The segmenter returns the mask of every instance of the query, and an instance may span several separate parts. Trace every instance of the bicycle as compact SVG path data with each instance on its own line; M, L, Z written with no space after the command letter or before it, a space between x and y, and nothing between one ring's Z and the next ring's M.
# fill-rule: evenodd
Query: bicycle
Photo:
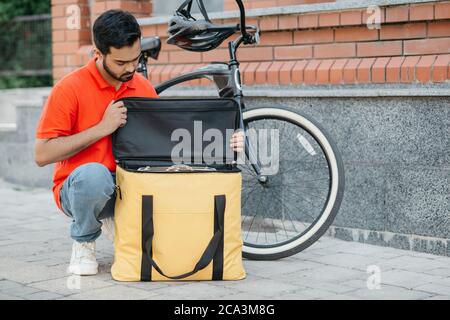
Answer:
M239 31L241 35L233 41L228 42L229 63L215 62L189 73L178 76L154 86L158 94L183 82L204 78L211 80L217 86L219 98L234 98L240 106L240 123L245 132L268 130L277 130L280 143L278 171L274 174L265 174L260 155L255 152L260 141L245 136L245 162L237 165L243 173L242 200L243 258L257 260L275 260L293 255L309 247L325 233L333 221L341 205L345 183L344 166L337 146L323 127L313 119L291 108L283 106L260 106L247 110L244 103L239 64L236 54L240 45L253 44L258 43L260 30L255 26L247 26L245 22L245 9L241 0L236 0L240 11L240 24L224 26L211 23L201 0L197 1L210 31L222 30L227 38ZM147 61L149 57L157 59L162 44L158 37L149 37L141 40L142 51L138 71L147 78ZM180 8L187 5L189 13L193 0L186 0Z

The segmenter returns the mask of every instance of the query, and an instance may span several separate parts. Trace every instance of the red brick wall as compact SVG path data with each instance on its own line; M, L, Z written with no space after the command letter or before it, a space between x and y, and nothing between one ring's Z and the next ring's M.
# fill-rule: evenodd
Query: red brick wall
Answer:
M103 12L110 9L120 9L125 10L131 12L134 16L138 18L143 17L150 17L152 10L152 0L140 0L142 1L128 0L115 1L107 0L94 0L93 9L92 7L93 17L93 21Z
M264 8L271 7L279 7L296 5L307 4L319 3L328 2L335 2L335 0L243 0L244 5L246 9ZM224 0L224 11L237 10L238 8L238 4L237 6L236 0Z
M111 9L121 9L129 11L137 17L146 17L151 16L152 9L151 0L117 0L113 1L97 0L92 0L92 9L89 5L89 0L51 0L52 10L53 73L54 82L73 70L87 63L91 55L92 47L91 30L91 26L96 17L106 10ZM79 26L75 26L70 22L77 18L78 12L80 17L80 22Z
M80 47L91 43L90 18L90 13L88 4L88 0L52 0L52 39L53 45L52 49L53 59L53 78L58 79L73 70L75 66L80 66L83 62L79 54ZM78 17L79 12L79 25L76 24ZM75 11L71 10L73 7Z
M262 31L260 45L243 47L238 52L244 83L248 85L259 84L327 84L439 82L448 81L450 70L450 1L437 1L424 4L417 4L381 7L381 29L370 29L365 25L369 15L364 9L301 14L265 16L249 18L247 23L258 25ZM54 78L56 80L87 61L91 49L90 28L90 21L106 9L117 7L130 10L137 16L149 16L151 12L150 0L131 0L113 1L95 0L91 11L89 11L88 0L52 0L53 30ZM198 53L187 52L165 43L167 36L167 23L142 27L144 36L160 35L163 45L159 61L150 60L150 81L155 84L213 61L228 61L228 54L225 42L216 50L210 52ZM67 30L65 23L67 16L65 10L69 4L78 4L81 9L81 28L77 30ZM220 19L216 23L237 23L237 19ZM209 83L205 80L190 83L195 85ZM246 7L253 4L252 0L244 1Z
M241 48L238 53L245 85L282 84L331 84L440 82L447 81L450 77L450 1L437 1L432 3L381 7L381 29L369 29L365 24L369 15L365 10L354 10L260 17L249 19L248 23L258 25L262 31L260 44L255 47L249 46ZM228 55L225 42L220 48L210 52L200 53L187 52L166 44L166 25L143 26L144 36L159 35L163 41L163 47L159 61L153 63L150 69L151 82L156 83L213 61L227 61ZM235 20L224 19L216 22L221 23L238 22ZM191 84L201 83L197 81Z

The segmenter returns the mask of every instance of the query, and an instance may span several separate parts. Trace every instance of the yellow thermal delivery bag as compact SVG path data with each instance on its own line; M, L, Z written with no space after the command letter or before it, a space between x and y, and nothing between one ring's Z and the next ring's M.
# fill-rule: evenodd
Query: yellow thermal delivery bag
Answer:
M233 164L225 163L230 159L225 159L224 164L212 165L203 164L173 165L171 151L177 141L171 141L171 133L181 126L189 132L195 132L195 121L201 121L204 133L209 127L224 132L224 147L229 145L225 131L236 127L239 109L233 99L189 99L185 100L138 98L126 98L122 100L127 108L127 124L113 133L113 150L117 164L116 173L115 238L114 242L115 254L111 272L114 279L120 281L224 280L240 280L246 277L242 262L241 211L241 193L242 179L240 170ZM192 148L191 156L198 156L204 147L203 143L198 149Z

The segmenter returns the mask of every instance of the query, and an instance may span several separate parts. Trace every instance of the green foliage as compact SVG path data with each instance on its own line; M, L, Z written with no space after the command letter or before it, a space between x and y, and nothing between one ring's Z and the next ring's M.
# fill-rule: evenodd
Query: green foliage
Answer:
M47 14L51 12L50 0L0 0L0 41L2 44L2 49L0 52L0 60L2 63L0 70L13 71L51 69L51 23L49 19L30 21L14 21L14 17ZM52 86L52 81L51 76L20 76L0 76L0 89L9 88Z
M4 76L0 76L0 89L20 88L39 87L51 87L53 84L52 76L47 76L7 76L9 77Z
M18 16L31 15L45 14L51 12L50 0L0 0L0 21L8 21Z

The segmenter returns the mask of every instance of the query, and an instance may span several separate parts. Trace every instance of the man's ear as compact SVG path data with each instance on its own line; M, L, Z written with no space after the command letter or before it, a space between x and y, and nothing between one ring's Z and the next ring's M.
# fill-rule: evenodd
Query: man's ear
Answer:
M103 58L103 54L95 47L93 49L93 56L96 58L101 60Z

